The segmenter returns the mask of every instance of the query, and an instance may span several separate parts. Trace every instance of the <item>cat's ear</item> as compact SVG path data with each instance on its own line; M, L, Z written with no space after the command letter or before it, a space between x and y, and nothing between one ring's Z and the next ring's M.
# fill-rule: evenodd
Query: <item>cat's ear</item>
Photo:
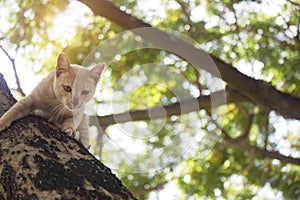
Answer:
M102 72L105 66L105 63L99 63L90 70L90 74L93 80L97 83L100 79Z
M66 57L67 56L61 53L58 57L57 62L56 71L56 75L58 78L61 74L70 70L70 64L68 58Z

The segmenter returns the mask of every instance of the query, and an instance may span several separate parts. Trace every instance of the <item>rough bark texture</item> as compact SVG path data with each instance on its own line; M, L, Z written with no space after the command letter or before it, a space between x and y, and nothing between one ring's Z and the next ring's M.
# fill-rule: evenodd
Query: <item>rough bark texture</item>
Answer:
M134 199L131 193L123 186L121 182L110 170L94 157L80 144L75 140L69 137L43 119L35 116L29 116L15 122L7 129L0 133L0 199L102 199ZM1 74L0 75L0 113L1 115L7 110L16 102L12 96Z

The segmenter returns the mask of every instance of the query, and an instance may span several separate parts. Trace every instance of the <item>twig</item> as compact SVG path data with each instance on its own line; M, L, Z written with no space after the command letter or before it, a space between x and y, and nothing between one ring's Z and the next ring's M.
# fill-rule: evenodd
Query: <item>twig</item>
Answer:
M17 89L16 89L23 97L26 96L21 87L20 84L19 78L17 72L15 63L15 59L11 57L8 53L3 47L1 44L0 47L5 54L9 59L11 61L14 72L15 77L17 86Z
M194 31L192 31L192 24L193 24L191 20L191 12L189 8L189 4L188 2L186 3L180 0L175 0L180 6L183 13L186 19L187 26L188 25L190 26L188 30L187 31L189 35L189 36L193 37L194 33Z
M143 189L140 189L132 191L133 195L137 196L138 195L146 194L153 191L161 190L167 182L163 182L156 185L157 186L150 187L146 189L147 188Z
M191 24L190 16L190 12L188 6L185 5L184 2L183 2L180 0L176 0L176 1L181 7L181 9L187 20L189 25Z
M290 0L287 0L287 2L291 3L293 5L300 7L300 4L297 3Z
M254 114L250 114L249 116L249 120L246 128L243 134L237 138L235 139L238 140L248 140L248 138L250 131L251 128L253 123Z
M225 141L225 144L229 145L229 146L249 152L249 153L258 158L262 158L263 159L267 157L267 158L280 160L282 163L286 163L293 164L300 166L300 160L299 158L295 158L291 156L286 156L281 154L277 151L269 151L265 149L262 149L256 146L250 145L247 140L241 140L240 138L234 139L231 137L229 135L226 131L215 122L213 121L218 129L223 133Z
M267 120L266 127L266 134L264 140L264 150L268 149L267 148L269 137L269 127L268 129L269 124L269 120Z

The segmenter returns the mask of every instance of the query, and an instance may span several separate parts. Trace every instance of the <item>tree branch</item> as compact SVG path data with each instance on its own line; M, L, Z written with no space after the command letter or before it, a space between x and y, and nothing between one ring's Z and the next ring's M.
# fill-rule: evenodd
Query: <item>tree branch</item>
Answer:
M146 189L140 189L132 191L132 193L135 197L136 196L149 193L153 191L161 190L167 182L162 182L164 183L160 183L152 187L150 187Z
M293 5L300 7L300 4L295 2L291 0L287 0L287 2L291 3Z
M200 96L196 98L185 99L179 102L174 103L162 106L155 106L148 109L136 110L132 110L127 112L116 114L109 115L105 116L98 116L98 121L100 125L106 127L118 123L122 123L132 121L159 119L169 117L175 115L180 115L185 114L190 112L199 111L200 109L211 110L212 106L211 101L211 96L214 96L214 99L223 99L224 91L220 91L211 94L211 95ZM217 102L214 102L213 106L218 106L223 105L226 103L231 103L244 102L249 101L245 97L241 95L235 90L228 88L226 90L226 102L221 101Z
M180 6L183 13L186 18L188 24L191 25L190 12L189 8L188 7L185 2L184 2L180 0L175 0Z
M236 139L248 140L248 135L249 137L250 130L253 124L254 114L250 114L246 128L243 133L242 135L241 135L237 138Z
M26 96L21 87L19 79L17 72L15 63L15 59L10 56L8 52L4 49L2 45L0 45L0 47L5 54L8 58L11 61L15 77L17 86L17 90L23 97Z
M190 62L195 67L198 69L202 68L214 75L218 75L219 71L224 80L233 88L237 90L245 96L255 103L266 106L276 111L286 118L294 118L300 120L300 99L289 94L279 91L269 83L260 80L256 80L243 74L231 65L214 56L209 55L213 62L217 65L218 71L215 71L211 66L211 60L207 59L207 55L204 51L197 49L193 46L188 44L182 40L174 37L166 33L154 28L148 33L144 31L140 32L135 28L150 27L152 26L122 11L107 0L78 0L91 8L95 15L100 15L108 19L126 29L133 29L132 31L136 34L140 34L141 37L154 44L159 48L169 51L177 55Z
M225 137L225 141L231 146L240 149L248 151L249 153L253 153L256 157L261 158L266 158L277 159L281 161L283 163L288 163L298 165L300 166L300 159L289 156L287 156L283 155L276 151L269 151L265 149L261 149L256 146L250 145L247 141L243 142L240 142L242 141L238 139L234 139L227 137Z
M239 138L234 139L221 127L215 122L214 123L216 126L222 133L224 135L225 143L231 147L235 147L235 148L247 151L251 154L252 154L256 157L261 158L266 158L277 159L281 161L283 163L288 163L298 165L300 166L300 159L289 156L287 156L283 155L276 151L269 151L265 149L261 149L256 146L251 145L246 138L242 137L237 137Z

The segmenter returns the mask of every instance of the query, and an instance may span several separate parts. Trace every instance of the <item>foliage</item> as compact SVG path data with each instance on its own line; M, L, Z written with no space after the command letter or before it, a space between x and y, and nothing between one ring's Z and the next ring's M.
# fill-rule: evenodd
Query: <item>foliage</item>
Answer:
M299 130L289 128L284 134L277 131L279 122L288 123L298 123L294 121L286 121L265 105L256 105L250 102L239 102L223 106L222 120L217 120L210 116L209 110L192 113L177 117L173 116L164 121L132 122L112 126L106 130L101 151L93 153L102 157L104 162L108 163L114 159L112 155L122 152L124 148L111 149L107 144L116 136L112 133L118 128L132 130L130 141L138 145L138 138L146 134L139 129L130 129L130 127L146 127L155 131L155 135L151 135L140 143L136 150L146 154L136 156L131 163L127 157L120 157L115 167L119 176L127 187L134 191L146 191L138 195L140 199L148 199L152 187L169 182L176 182L181 191L180 198L185 199L215 198L220 197L227 199L248 199L254 197L269 184L275 195L289 199L300 198L299 166L289 164L273 159L260 157L246 149L231 147L223 135L217 139L209 136L225 132L233 139L245 136L247 141L253 146L290 156L299 157ZM268 81L279 90L300 97L300 67L300 40L299 33L300 5L295 1L247 1L227 0L223 1L193 0L186 1L176 0L168 1L162 0L162 5L159 12L143 6L146 1L129 0L125 2L117 0L112 2L122 10L133 15L158 28L176 30L192 38L197 46L231 64L243 73L254 78ZM37 73L46 73L54 68L56 56L61 51L65 52L73 63L82 63L88 54L99 44L123 31L120 27L101 17L93 15L88 9L83 18L83 22L67 30L61 27L69 37L55 38L54 40L50 37L54 18L65 13L74 2L62 1L27 1L13 2L0 0L0 12L1 24L4 18L6 26L1 28L0 33L1 42L15 54L20 54L27 59L28 64L42 64ZM101 52L100 60L111 59L104 78L102 92L109 95L97 96L98 108L107 107L106 101L110 101L109 96L127 72L135 69L138 73L131 75L132 79L141 77L144 72L142 67L150 63L157 64L151 70L157 80L162 80L165 76L158 73L165 67L186 80L182 82L170 78L160 84L145 84L132 91L125 90L126 83L117 91L121 96L113 100L114 105L120 105L124 107L123 111L149 108L158 104L166 105L180 100L174 91L179 88L188 97L209 94L205 73L199 73L187 62L168 52L151 48L137 50L111 58L104 57L112 50L108 47ZM158 159L168 159L176 161L148 173L135 173L148 162L159 162ZM190 147L194 153L189 152L180 144L186 137L195 142ZM124 34L124 40L109 44L112 48L128 44ZM151 153L161 149L165 150L163 157L155 158ZM207 139L206 143L196 139L202 134ZM126 105L128 98L130 103Z

